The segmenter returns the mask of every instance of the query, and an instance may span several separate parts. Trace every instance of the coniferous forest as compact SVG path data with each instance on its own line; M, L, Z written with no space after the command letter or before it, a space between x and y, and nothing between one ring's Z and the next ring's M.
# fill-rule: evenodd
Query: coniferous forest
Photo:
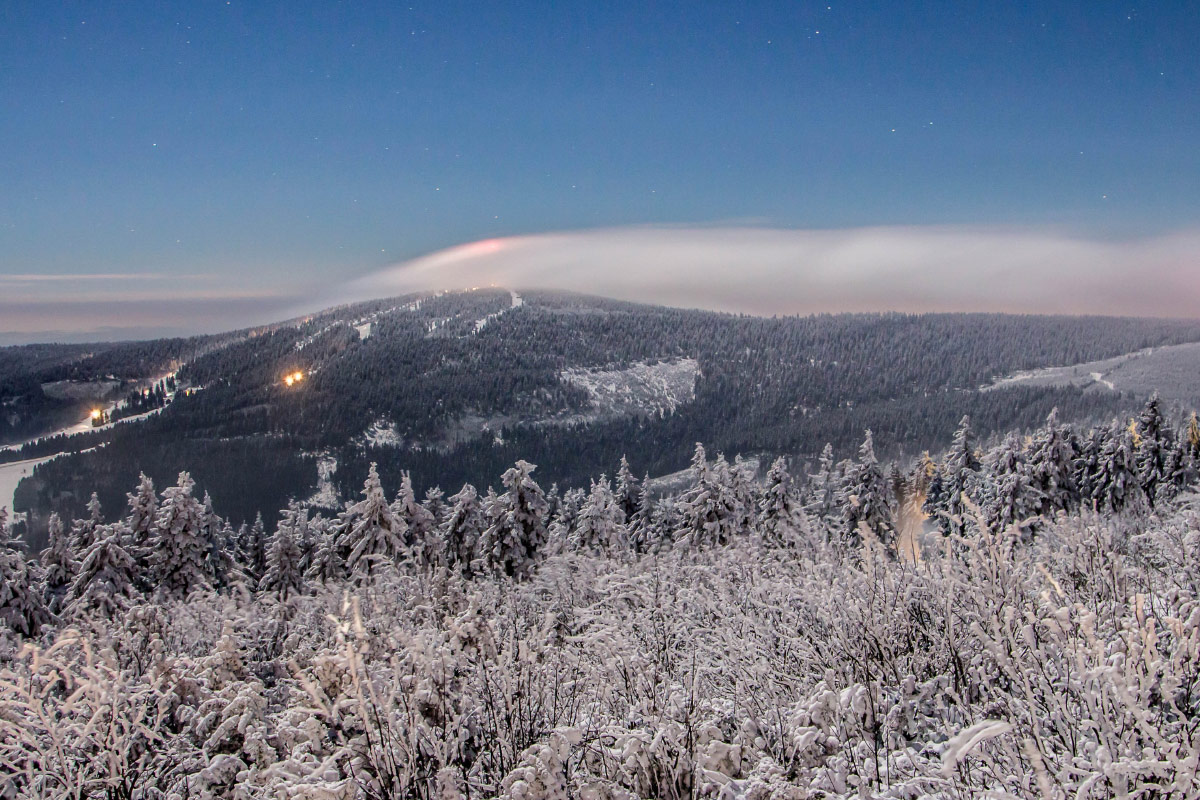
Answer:
M1175 425L1156 396L1132 416L1085 428L1062 422L1054 411L1028 435L1013 433L983 444L967 417L938 451L907 462L880 460L868 429L853 458L835 461L830 446L804 471L778 457L760 480L747 463L695 445L686 479L676 491L656 491L622 459L581 487L543 487L535 464L518 459L490 485L416 491L408 474L387 486L373 463L363 472L359 495L328 515L295 503L235 527L184 471L164 486L143 475L118 509L105 509L95 495L80 518L51 517L46 549L30 554L6 534L0 569L0 789L5 797L201 798L930 797L1195 797L1200 790L1197 731L1200 714L1200 426L1195 415Z

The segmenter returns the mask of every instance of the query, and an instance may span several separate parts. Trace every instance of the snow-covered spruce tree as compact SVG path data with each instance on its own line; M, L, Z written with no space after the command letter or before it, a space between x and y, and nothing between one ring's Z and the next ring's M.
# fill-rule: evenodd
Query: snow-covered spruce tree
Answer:
M1183 435L1181 444L1184 455L1184 464L1188 477L1186 482L1190 483L1195 481L1200 474L1200 418L1194 410L1190 415Z
M135 491L127 494L128 514L125 519L124 528L129 538L122 546L137 564L136 581L138 588L144 591L149 588L148 581L152 537L158 506L158 500L152 479L143 472L139 478L139 484Z
M206 491L202 503L201 535L204 540L206 549L206 572L209 580L213 587L219 590L226 590L239 568L232 550L234 546L225 536L226 522L214 512L211 496Z
M735 456L733 465L729 466L730 484L739 509L738 530L739 535L746 535L750 533L756 520L759 495L759 488L756 481L757 466L749 463L740 455ZM723 457L718 455L718 464L724 461Z
M461 490L450 498L450 509L448 517L442 527L442 537L443 549L440 559L442 565L468 578L474 576L472 565L477 558L479 541L486 525L483 505L474 486L468 483L463 485Z
M1167 466L1168 455L1172 447L1171 433L1164 420L1158 395L1154 393L1148 400L1138 418L1134 435L1136 450L1136 466L1140 487L1152 507L1160 500L1160 493L1164 499L1171 494Z
M896 535L894 516L894 502L888 481L875 456L871 431L867 430L859 451L859 457L848 477L841 499L843 512L842 527L846 541L855 547L861 543L860 525L865 525L886 548L894 546Z
M540 561L547 538L547 526L546 513L548 505L543 492L531 476L537 466L521 460L503 474L501 481L505 490L488 507L488 526L480 539L480 555L484 566L493 571L519 580L529 576Z
M641 484L633 474L628 463L626 456L622 455L616 475L615 484L615 498L627 524L631 523L637 512L642 493Z
M624 515L605 475L601 475L599 481L593 481L589 495L576 517L573 529L570 534L570 542L575 548L593 553L602 553L617 557L629 549L628 533L625 523Z
M131 555L123 548L123 542L128 540L124 524L119 522L113 525L102 525L96 529L94 542L84 555L79 570L70 587L65 608L68 615L97 614L105 618L112 619L128 610L140 597L134 585L137 567Z
M338 520L338 550L344 554L346 570L359 579L368 578L383 566L396 564L409 556L405 542L406 532L402 521L396 518L386 499L377 471L376 464L372 462L362 491L363 499L347 507Z
M649 476L648 474L640 481L636 508L632 516L627 523L629 531L631 546L636 554L647 553L661 545L662 531L654 527L654 501L650 494L648 486Z
M1038 515L1043 506L1043 495L1028 463L1019 436L1015 433L1009 433L1004 442L990 454L991 467L990 478L981 507L988 525L994 530L1005 530L1014 525L1025 523Z
M258 512L252 525L248 528L243 524L238 532L237 559L246 578L251 587L256 587L266 568L267 536L261 512Z
M58 613L62 607L62 602L79 567L72 550L71 542L57 513L52 513L47 522L48 538L48 545L40 554L45 601L51 612Z
M0 622L19 635L29 637L37 635L51 617L43 599L42 589L43 581L36 564L26 559L9 527L6 508L0 508Z
M211 590L207 569L208 548L201 529L203 522L203 507L193 495L194 482L186 471L179 474L177 484L164 490L156 518L151 543L150 573L155 594L164 599L185 599L194 592Z
M1098 488L1095 482L1101 474L1101 461L1108 443L1109 427L1099 425L1094 427L1081 439L1079 450L1074 462L1074 480L1079 492L1080 502L1083 507L1094 509L1099 498Z
M1040 503L1036 511L1051 520L1056 512L1069 510L1079 503L1079 491L1074 479L1074 462L1078 455L1079 446L1073 430L1068 426L1059 423L1057 407L1048 416L1043 427L1035 433L1030 444L1027 462L1030 482L1040 495Z
M85 518L74 520L71 531L71 539L72 547L77 559L82 558L82 554L90 547L94 540L95 531L103 522L103 512L97 493L93 492L86 507L88 513Z
M818 458L816 470L808 476L805 509L810 518L830 531L840 520L840 508L838 500L841 488L832 446L827 442Z
M286 602L290 596L302 594L304 590L304 579L301 562L301 552L298 540L302 517L307 517L307 511L301 508L294 502L281 512L281 517L268 545L267 567L258 587L259 593L272 593L281 601Z
M770 466L758 505L757 528L764 544L773 547L794 547L811 538L811 530L807 517L796 495L792 478L787 468L786 459L780 455Z
M435 486L427 489L422 505L432 516L434 523L434 527L440 529L444 524L450 512L450 508L447 502L443 491L439 487Z
M345 576L345 565L338 544L339 535L334 521L318 516L310 523L312 550L305 576L310 581L319 583L323 586L342 580Z
M408 471L403 471L400 488L390 508L392 515L397 521L404 534L405 552L419 563L425 565L431 565L437 561L437 551L441 549L435 516L417 501Z
M1133 502L1137 502L1142 492L1136 463L1136 447L1133 432L1133 423L1123 426L1119 420L1113 420L1108 432L1103 450L1100 456L1096 472L1092 477L1094 500L1098 508L1118 512Z
M745 513L736 496L727 462L720 456L710 467L702 443L697 443L691 466L692 484L675 503L677 528L675 535L676 541L686 546L697 547L722 546L729 544L740 531Z
M974 496L979 484L980 462L976 452L975 437L970 425L970 416L964 416L960 421L949 450L944 457L936 494L931 490L926 505L926 513L937 519L945 533L964 533L968 510L967 501L974 501Z

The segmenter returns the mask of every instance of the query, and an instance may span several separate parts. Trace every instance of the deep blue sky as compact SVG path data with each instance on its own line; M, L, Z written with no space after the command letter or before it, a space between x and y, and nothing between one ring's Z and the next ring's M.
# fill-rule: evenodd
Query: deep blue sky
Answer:
M0 3L0 274L118 272L232 276L248 287L349 275L455 243L499 235L623 224L738 222L804 228L894 224L1061 225L1099 235L1133 236L1195 226L1200 220L1200 13L1194 2L803 2L721 3L563 2L269 3L215 2Z

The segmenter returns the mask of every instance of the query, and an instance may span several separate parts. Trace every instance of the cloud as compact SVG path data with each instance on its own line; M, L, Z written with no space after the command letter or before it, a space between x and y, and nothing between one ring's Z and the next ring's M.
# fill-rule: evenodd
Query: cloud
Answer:
M950 226L946 227L878 227L831 230L792 230L746 227L689 228L631 227L510 237L473 242L402 263L354 281L321 299L324 305L432 289L452 289L491 284L516 288L563 289L643 302L760 314L860 311L966 311L1167 316L1200 316L1200 231L1189 230L1157 237L1115 241L1051 230Z

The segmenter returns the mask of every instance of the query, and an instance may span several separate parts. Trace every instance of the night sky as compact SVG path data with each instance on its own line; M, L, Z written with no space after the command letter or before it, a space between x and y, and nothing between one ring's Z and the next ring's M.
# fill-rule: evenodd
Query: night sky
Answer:
M652 225L840 229L899 226L1053 230L1104 241L1170 236L1197 229L1200 213L1200 10L1192 2L558 3L268 3L216 2L0 3L0 328L10 339L217 328L277 310L314 291L435 250L480 239L555 231Z

